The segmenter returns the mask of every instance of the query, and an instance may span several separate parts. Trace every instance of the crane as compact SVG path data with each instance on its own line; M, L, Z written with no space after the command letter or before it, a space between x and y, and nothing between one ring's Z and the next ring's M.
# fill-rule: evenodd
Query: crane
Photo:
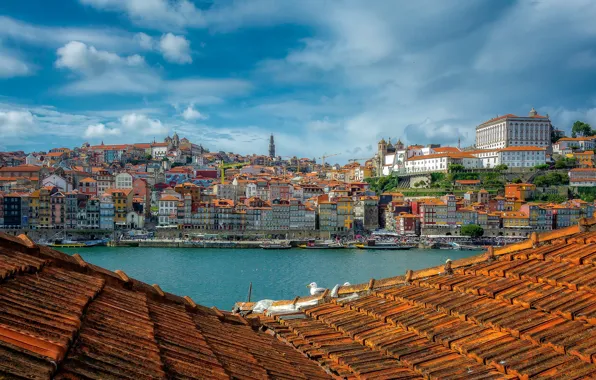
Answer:
M322 167L325 167L325 159L331 157L336 156L342 154L340 153L337 153L333 154L326 155L328 154L326 154L318 158L322 160Z
M221 183L223 184L225 181L225 169L234 168L241 168L243 167L251 164L250 162L234 163L225 164L222 160L219 166L220 171Z

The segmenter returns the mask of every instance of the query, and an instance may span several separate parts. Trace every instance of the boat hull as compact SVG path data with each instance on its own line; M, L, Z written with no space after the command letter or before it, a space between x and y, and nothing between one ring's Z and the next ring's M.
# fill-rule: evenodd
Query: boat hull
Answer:
M268 250L277 250L290 249L293 248L289 245L279 246L275 246L271 245L269 246L263 245L259 246L263 249Z
M377 250L409 250L416 247L413 246L387 246L377 245L373 246L363 245L357 245L356 247L360 249Z

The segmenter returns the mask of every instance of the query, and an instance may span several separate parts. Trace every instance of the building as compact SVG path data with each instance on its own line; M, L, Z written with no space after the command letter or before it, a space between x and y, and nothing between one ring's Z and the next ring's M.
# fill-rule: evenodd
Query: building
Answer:
M544 116L539 115L533 107L527 117L523 117L510 114L494 118L483 123L476 127L476 143L475 145L477 149L491 149L504 148L512 146L526 146L531 145L546 148L551 147L551 132L552 126L548 115Z
M89 177L80 181L78 185L78 189L79 193L84 194L90 197L93 196L97 196L98 192L97 186L97 182L94 178Z
M336 202L332 202L325 200L327 201L318 201L318 229L322 231L330 232L334 232L338 231L337 204Z
M158 204L158 221L159 225L164 226L169 225L173 225L177 224L177 212L178 204L181 200L181 196L180 198L170 194L165 194L160 197Z
M533 184L524 183L516 184L511 183L505 185L505 198L513 198L520 201L525 201L534 197L534 194L537 187Z
M276 154L275 147L274 138L273 134L271 134L269 142L269 156L271 159L275 158Z
M445 152L426 155L416 156L406 159L404 167L406 173L418 173L441 172L447 172L449 168L449 165L456 164L461 165L466 169L473 169L482 168L482 161L473 155L468 153L457 153Z
M373 231L379 228L379 214L378 197L374 196L360 196L354 203L354 227L355 231Z
M133 187L133 176L130 174L126 172L121 172L123 173L118 173L114 178L115 188L118 189L132 189Z
M592 187L596 186L596 168L574 168L569 171L570 186L587 187Z
M104 192L100 197L100 203L99 224L99 228L103 230L114 230L114 205L112 195L110 192Z
M11 167L11 166L4 167L0 168L0 177L19 177L28 178L33 181L37 181L39 177L39 173L41 169L41 166L31 165L26 164L24 165L20 165Z
M395 217L396 221L396 232L402 235L408 236L420 235L420 218L416 215L403 212Z
M580 151L593 150L596 146L596 136L587 136L585 137L565 137L560 139L553 144L553 152L555 153L564 154L569 153L575 150L582 150Z
M12 193L3 195L4 225L4 229L17 229L21 228L22 220L22 211L21 204L22 198L20 194Z

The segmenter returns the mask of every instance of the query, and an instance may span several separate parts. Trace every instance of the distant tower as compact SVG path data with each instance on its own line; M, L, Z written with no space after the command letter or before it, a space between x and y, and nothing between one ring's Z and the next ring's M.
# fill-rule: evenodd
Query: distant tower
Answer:
M529 113L529 116L532 117L537 116L537 112L533 106Z
M274 138L273 134L271 134L269 144L269 156L270 158L274 158L275 156L275 147Z

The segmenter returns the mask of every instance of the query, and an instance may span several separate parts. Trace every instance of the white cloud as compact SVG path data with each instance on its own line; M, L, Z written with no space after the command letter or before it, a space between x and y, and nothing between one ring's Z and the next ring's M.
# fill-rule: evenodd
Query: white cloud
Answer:
M163 55L166 60L173 63L184 64L191 63L192 59L190 55L190 42L183 36L177 36L171 33L167 33L162 36L159 45L159 49Z
M141 47L142 48L146 50L152 50L154 47L154 43L153 38L145 33L141 32L136 34L135 34L134 38L135 40Z
M9 49L3 47L0 40L0 78L8 78L20 76L24 76L31 75L33 71L31 65L23 60L21 58L17 53Z
M207 119L207 116L194 109L193 105L189 105L182 113L183 118L188 121L193 120L202 120Z
M18 110L2 111L0 109L0 133L3 138L19 135L19 134L30 135L31 129L35 127L35 117L31 112Z
M144 65L144 59L138 55L134 55L126 57L121 57L114 53L98 50L94 47L90 46L78 41L72 41L57 50L58 58L56 62L56 67L61 68L65 68L87 75L96 75L101 74L113 67L118 66L123 66L136 67Z
M129 52L139 50L139 42L134 40L134 34L119 29L109 28L83 28L46 26L29 24L9 17L0 15L0 38L4 38L27 43L38 46L54 48L65 44L71 41L79 41L96 47L102 49L108 49L119 52Z
M105 124L100 123L99 124L89 125L85 131L84 136L86 138L106 137L109 136L117 136L121 134L121 130L118 128L106 128Z
M131 113L123 116L120 119L120 123L125 130L132 131L139 135L145 136L149 136L162 135L168 132L169 129L163 125L161 121L157 119L152 119L142 114Z
M119 12L125 13L135 24L160 30L179 30L185 27L201 27L205 25L202 12L194 6L193 2L186 0L80 0L81 3L88 5L100 10Z

